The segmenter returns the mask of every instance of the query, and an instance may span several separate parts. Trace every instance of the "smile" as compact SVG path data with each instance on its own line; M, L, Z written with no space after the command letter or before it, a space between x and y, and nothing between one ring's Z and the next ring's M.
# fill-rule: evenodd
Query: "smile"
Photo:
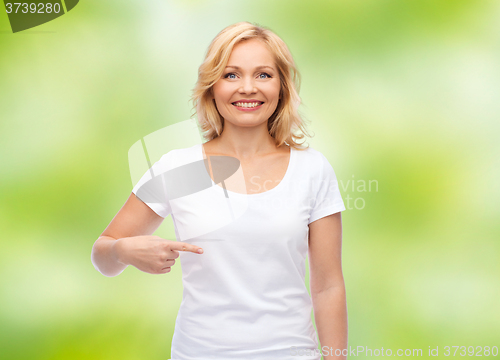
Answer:
M234 102L236 103L231 103L239 110L247 111L250 110L255 110L261 107L263 103L264 102L251 102L253 103L245 102Z

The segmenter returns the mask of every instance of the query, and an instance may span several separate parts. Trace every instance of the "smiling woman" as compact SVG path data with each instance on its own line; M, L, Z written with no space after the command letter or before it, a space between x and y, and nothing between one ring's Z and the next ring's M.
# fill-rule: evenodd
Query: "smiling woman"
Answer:
M182 264L184 290L172 340L171 360L212 358L221 360L292 359L299 353L304 360L319 360L317 334L323 348L343 350L347 348L347 315L345 289L341 266L341 211L345 210L333 168L323 154L310 147L303 147L296 141L306 136L293 132L304 128L298 110L300 99L298 95L299 77L289 50L281 39L268 29L244 21L224 29L213 41L199 70L198 81L192 94L200 125L207 143L170 151L151 167L135 186L129 199L98 240L93 258L97 269L114 277L129 264L149 273L166 274L178 257ZM156 181L157 187L151 187L152 174L160 174L194 164L202 164L202 170L189 177L179 172L175 180L184 189L195 180L208 185L185 196L175 197L163 181ZM177 241L167 241L151 235L167 215L173 215ZM305 285L305 260L309 255L311 297ZM221 181L219 159L229 159L226 173L232 174ZM315 313L317 335L311 320L311 310ZM222 182L223 186L211 186Z
M227 109L232 110L227 103L248 100L264 103L255 114L261 119L267 115L267 130L277 146L285 143L298 149L300 147L297 141L309 136L298 110L301 101L298 92L300 88L300 75L290 52L284 41L269 29L246 22L242 22L230 26L219 33L209 46L205 59L199 68L197 84L193 90L192 100L194 110L206 139L211 140L221 135L227 122L232 118L222 113ZM270 95L270 99L243 96L247 94L254 94L257 89L263 97ZM296 134L291 134L292 130L298 130Z

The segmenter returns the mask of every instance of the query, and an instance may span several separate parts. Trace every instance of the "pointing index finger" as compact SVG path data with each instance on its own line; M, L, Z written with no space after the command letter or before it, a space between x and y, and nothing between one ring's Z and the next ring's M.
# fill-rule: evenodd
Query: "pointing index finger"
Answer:
M183 251L187 251L196 253L200 254L203 253L203 249L199 247L194 245L181 242L174 242L171 247L172 250Z

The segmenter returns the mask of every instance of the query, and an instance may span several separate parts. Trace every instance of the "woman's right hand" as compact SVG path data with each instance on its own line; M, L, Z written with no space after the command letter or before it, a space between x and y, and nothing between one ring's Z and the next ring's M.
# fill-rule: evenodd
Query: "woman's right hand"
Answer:
M170 272L172 267L175 263L175 259L179 257L179 251L189 251L202 255L203 249L197 246L179 241L174 241L151 235L145 235L143 236L126 237L116 240L115 247L117 261L125 265L131 265L144 272L152 274L164 274Z

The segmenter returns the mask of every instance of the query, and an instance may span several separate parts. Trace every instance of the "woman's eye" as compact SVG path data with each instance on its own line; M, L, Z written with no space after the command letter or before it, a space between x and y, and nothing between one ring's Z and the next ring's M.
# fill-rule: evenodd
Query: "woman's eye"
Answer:
M272 77L270 75L266 73L263 73L258 76L260 76L264 75L270 78Z
M232 75L237 76L233 73L229 73L225 75L224 78L227 78ZM230 78L233 79L235 78Z

